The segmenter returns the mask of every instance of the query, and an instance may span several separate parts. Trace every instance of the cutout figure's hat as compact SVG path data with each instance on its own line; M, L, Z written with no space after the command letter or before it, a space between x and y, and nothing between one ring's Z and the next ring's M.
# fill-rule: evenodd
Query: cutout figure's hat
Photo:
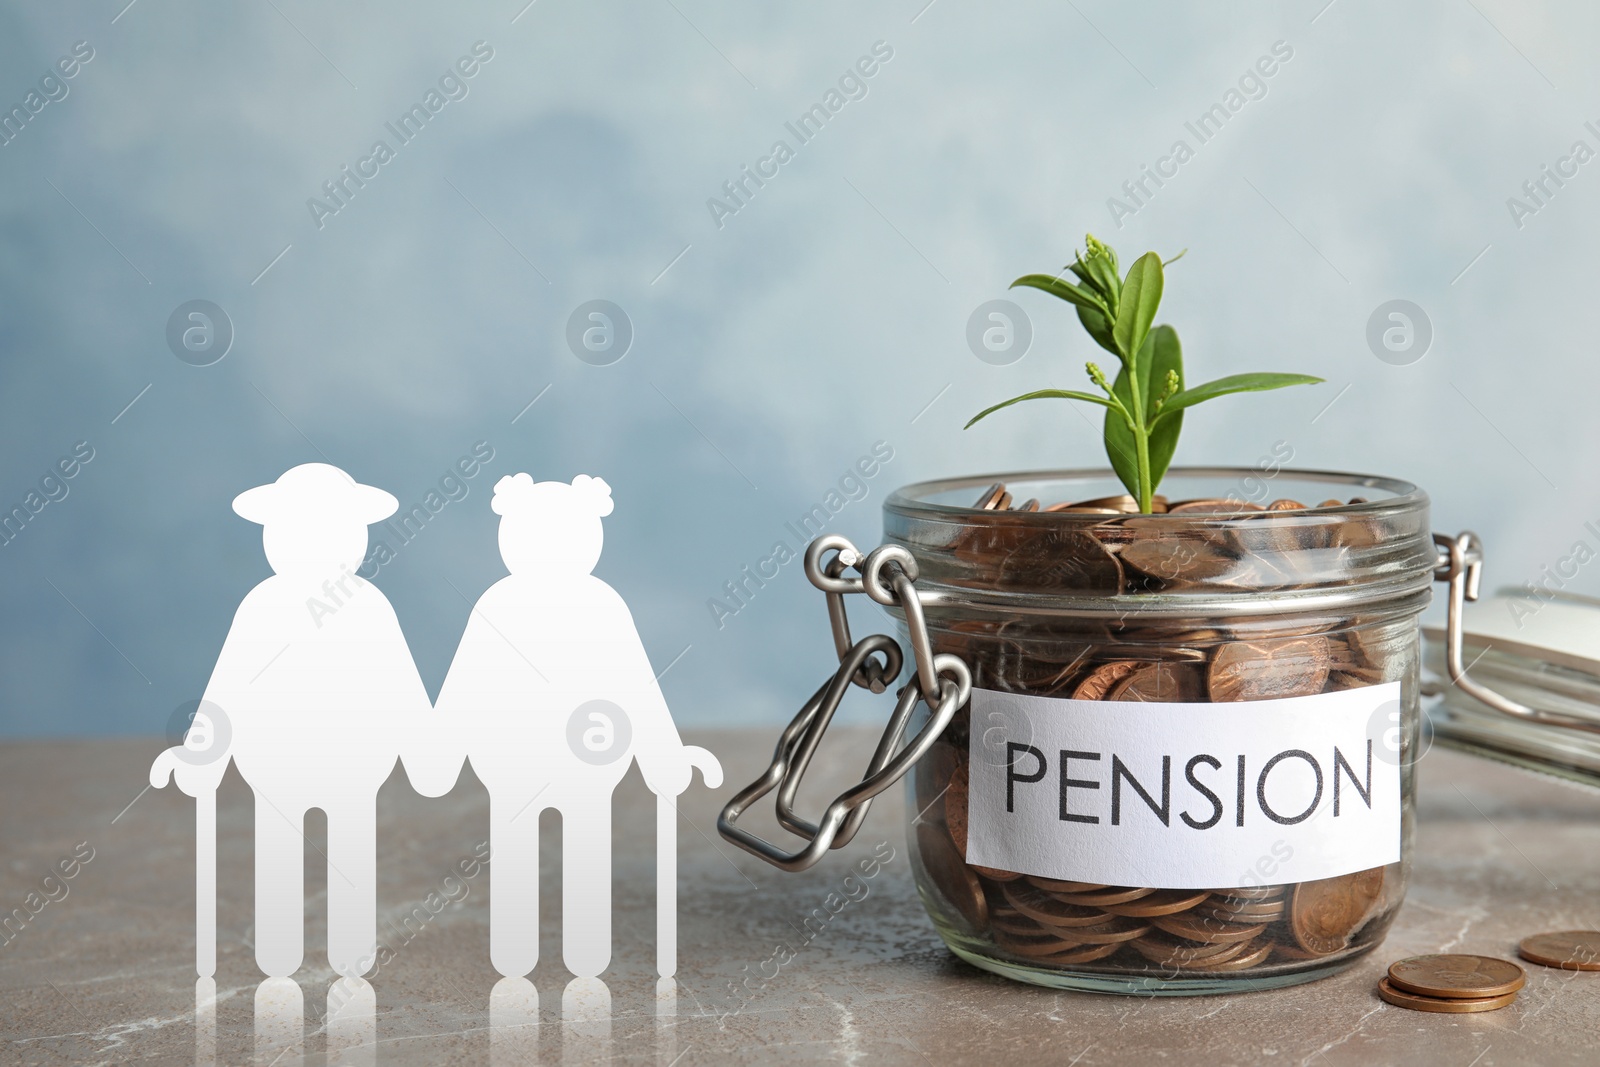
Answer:
M398 509L398 500L391 494L379 488L359 483L341 469L325 463L307 463L288 469L274 482L247 490L234 499L232 506L237 515L262 526L281 519L305 519L314 517L327 520L345 520L370 525L393 515Z

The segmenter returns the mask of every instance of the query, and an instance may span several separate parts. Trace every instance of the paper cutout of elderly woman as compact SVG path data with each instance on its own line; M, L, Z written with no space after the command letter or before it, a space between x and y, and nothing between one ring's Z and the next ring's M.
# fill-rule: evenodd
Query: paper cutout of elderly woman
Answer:
M634 759L658 801L658 970L669 975L675 966L676 813L671 799L686 789L697 766L712 787L721 783L721 766L707 750L682 744L627 606L617 592L593 574L603 546L602 518L614 510L609 487L599 478L538 482L523 472L497 482L491 507L500 519L497 542L510 574L485 591L474 607L435 706L435 729L403 757L413 785L426 795L440 795L453 785L463 750L491 796L491 960L506 977L527 975L538 961L538 821L543 808L561 812L563 849L563 961L576 976L595 977L608 967L611 953L612 793Z

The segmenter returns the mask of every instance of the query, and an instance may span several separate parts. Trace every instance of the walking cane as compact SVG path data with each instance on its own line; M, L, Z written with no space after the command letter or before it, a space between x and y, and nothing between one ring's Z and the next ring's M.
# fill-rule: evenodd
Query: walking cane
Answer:
M216 795L214 790L206 790L196 797L196 895L195 910L196 939L195 956L197 975L202 978L212 977L215 971L217 934L216 927Z
M677 808L671 796L660 794L657 798L657 967L659 977L673 977L677 964ZM684 746L683 752L691 767L698 767L708 788L718 788L722 783L723 775L720 763L709 750L698 746Z
M677 812L672 798L658 794L657 801L656 838L657 848L656 866L657 878L657 930L656 939L658 976L669 977L675 975L677 948L676 912L677 908L677 843L676 824Z

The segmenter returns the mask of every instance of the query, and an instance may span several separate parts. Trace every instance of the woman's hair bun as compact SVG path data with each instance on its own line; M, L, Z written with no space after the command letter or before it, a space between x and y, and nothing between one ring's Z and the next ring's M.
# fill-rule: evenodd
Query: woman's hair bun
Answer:
M586 500L590 502L596 516L605 517L612 513L614 506L609 485L601 478L578 474L571 483L573 489Z
M491 508L497 514L503 516L524 510L532 504L534 482L528 473L519 473L514 475L503 476L495 484Z
M575 497L593 516L604 517L612 513L614 506L609 485L602 479L579 474L569 485L558 482L545 482L535 483L528 473L518 473L501 477L495 485L491 508L497 514L503 516L537 512L541 506L548 509L561 507L562 497Z

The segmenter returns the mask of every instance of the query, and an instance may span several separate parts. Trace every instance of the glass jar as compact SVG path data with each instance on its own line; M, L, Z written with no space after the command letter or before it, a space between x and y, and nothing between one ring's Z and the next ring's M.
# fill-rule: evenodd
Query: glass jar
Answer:
M908 835L919 893L941 937L958 956L985 970L1045 986L1107 992L1184 995L1284 986L1334 974L1380 943L1404 897L1414 822L1414 756L1419 737L1419 623L1437 563L1424 492L1390 479L1325 472L1173 469L1161 486L1174 512L1141 516L1108 471L1064 471L925 482L901 488L884 504L885 541L910 550L934 652L959 655L971 669L973 694L908 777ZM919 730L929 714L924 703L909 728Z

